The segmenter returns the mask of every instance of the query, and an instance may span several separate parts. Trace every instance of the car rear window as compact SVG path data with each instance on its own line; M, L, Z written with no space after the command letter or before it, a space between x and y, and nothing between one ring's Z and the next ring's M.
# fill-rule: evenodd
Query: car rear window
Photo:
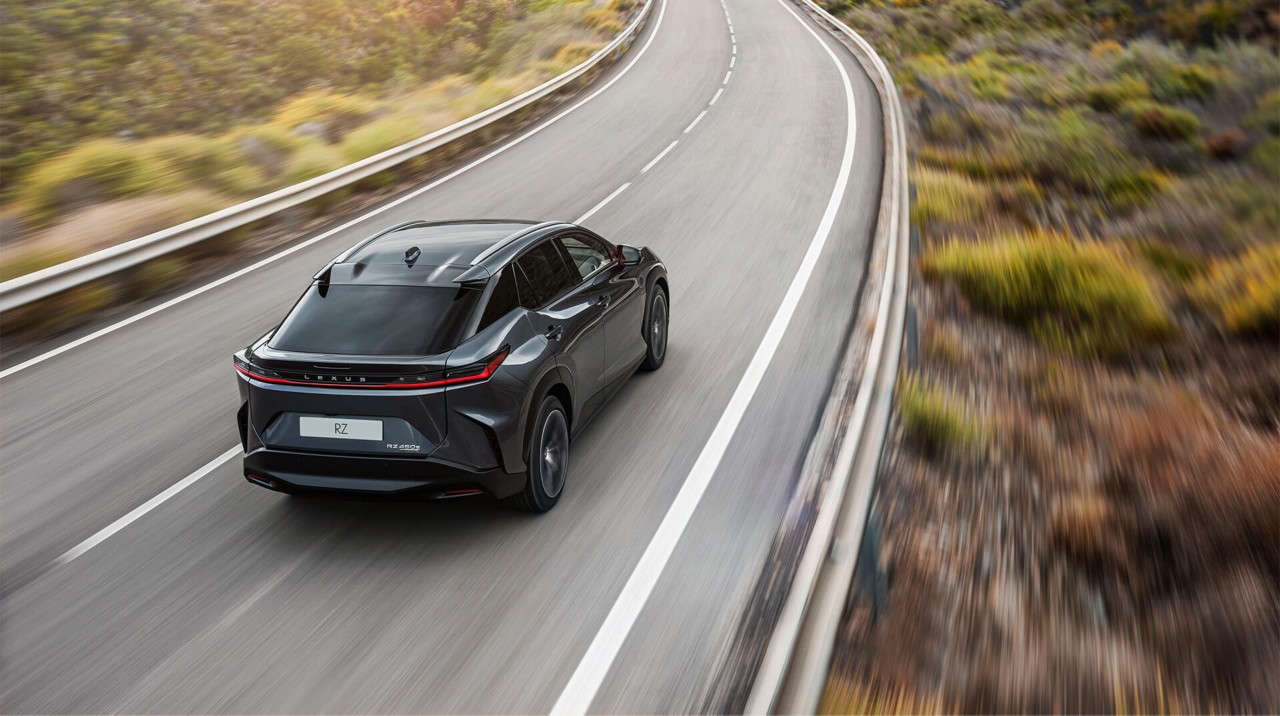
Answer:
M311 287L286 318L269 343L272 348L288 351L361 355L430 355L453 349L460 342L480 294L479 290L436 286L329 285Z

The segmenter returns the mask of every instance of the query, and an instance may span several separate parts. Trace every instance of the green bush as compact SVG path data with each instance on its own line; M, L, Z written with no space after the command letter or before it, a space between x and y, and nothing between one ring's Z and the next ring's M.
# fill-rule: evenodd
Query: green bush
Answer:
M1141 136L1174 141L1184 141L1194 137L1200 130L1200 120L1192 113L1182 109L1158 104L1153 102L1141 102L1126 109L1131 115L1134 128Z
M35 223L45 223L67 205L86 196L100 195L104 198L115 198L151 192L175 191L187 185L180 175L137 145L131 145L115 140L101 139L86 142L40 165L28 175L19 187L19 195L29 209L28 218Z
M387 116L360 127L350 132L338 147L339 153L349 162L354 162L398 146L423 136L420 122L416 117L405 114L397 114Z
M1121 247L1044 232L1003 236L988 242L972 244L952 241L930 248L921 259L921 273L930 278L952 280L975 306L1027 328L1047 343L1068 348L1087 355L1119 356L1171 334L1175 326L1153 283L1136 267L1132 256Z
M971 452L976 450L985 439L985 427L981 422L970 417L959 400L942 389L926 384L919 376L907 375L898 384L897 405L907 437L917 443L926 454L938 456L953 452Z

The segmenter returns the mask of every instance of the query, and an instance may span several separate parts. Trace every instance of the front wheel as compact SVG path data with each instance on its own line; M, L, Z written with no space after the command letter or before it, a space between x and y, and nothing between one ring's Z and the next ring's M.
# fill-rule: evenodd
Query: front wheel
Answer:
M545 396L537 414L531 435L529 453L527 461L527 482L523 491L506 499L507 504L521 510L533 512L545 512L554 507L563 491L569 469L569 449L570 437L567 417L562 403L555 396Z
M655 371L661 367L665 359L667 348L669 314L666 292L661 285L655 285L652 290L644 328L644 332L647 349L645 359L641 366L644 370Z

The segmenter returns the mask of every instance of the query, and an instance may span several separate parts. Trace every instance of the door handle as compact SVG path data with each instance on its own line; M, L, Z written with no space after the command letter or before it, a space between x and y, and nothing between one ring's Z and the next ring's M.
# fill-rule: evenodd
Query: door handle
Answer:
M611 296L606 294L599 297L596 304L603 308L607 308L610 304L612 300Z
M562 327L558 325L547 328L545 335L548 340L559 340L563 334Z

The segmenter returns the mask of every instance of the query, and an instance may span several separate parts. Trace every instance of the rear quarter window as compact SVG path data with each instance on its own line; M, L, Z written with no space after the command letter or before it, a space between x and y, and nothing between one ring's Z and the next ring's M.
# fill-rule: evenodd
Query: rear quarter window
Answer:
M500 272L480 319L477 331L482 331L494 322L520 306L520 296L517 288L515 274L517 270L514 266L509 266Z

